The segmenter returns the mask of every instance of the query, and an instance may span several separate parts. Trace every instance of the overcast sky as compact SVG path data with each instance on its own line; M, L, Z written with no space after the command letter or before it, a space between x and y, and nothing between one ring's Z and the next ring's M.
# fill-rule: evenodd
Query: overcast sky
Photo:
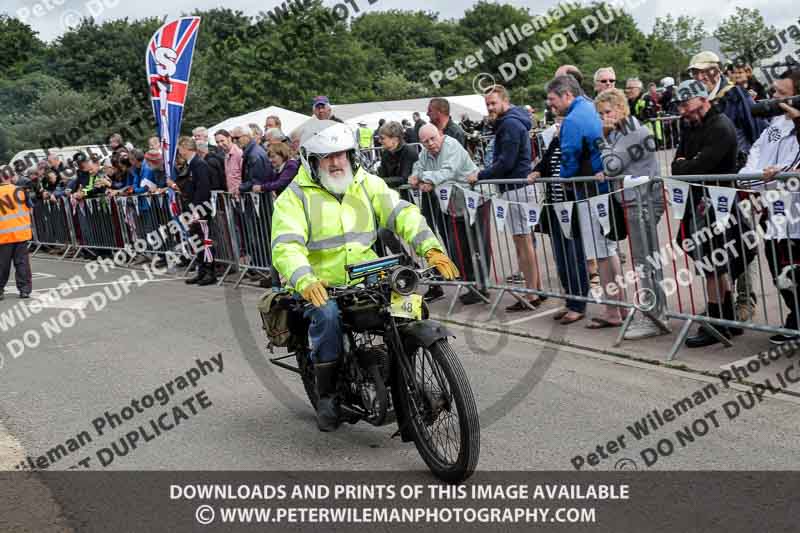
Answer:
M62 34L66 25L73 24L82 16L95 15L99 21L128 17L137 18L148 16L177 16L198 8L202 9L223 6L240 10L255 17L259 11L272 9L280 3L276 0L229 0L225 2L217 0L2 0L0 11L23 18L27 11L26 22L39 32L41 38L49 41ZM735 6L759 8L767 23L782 28L797 22L796 0L753 0L746 3L728 0L630 0L636 7L632 12L642 30L647 34L651 30L655 17L670 13L674 16L686 13L704 20L707 30L713 30L720 20L733 13ZM451 0L436 2L425 0L351 0L362 10L413 9L437 11L443 19L460 17L466 9L474 4L476 0ZM527 0L511 2L515 5L527 7L534 13L555 5L555 0L538 1ZM338 1L324 0L325 5L334 6ZM37 4L39 8L39 16L34 15Z

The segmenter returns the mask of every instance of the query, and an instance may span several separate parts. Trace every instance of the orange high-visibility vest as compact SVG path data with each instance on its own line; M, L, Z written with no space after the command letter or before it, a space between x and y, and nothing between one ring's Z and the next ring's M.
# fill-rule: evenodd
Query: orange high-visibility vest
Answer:
M0 244L7 244L24 242L32 239L30 210L24 200L24 192L16 192L16 187L11 184L4 184L0 186Z

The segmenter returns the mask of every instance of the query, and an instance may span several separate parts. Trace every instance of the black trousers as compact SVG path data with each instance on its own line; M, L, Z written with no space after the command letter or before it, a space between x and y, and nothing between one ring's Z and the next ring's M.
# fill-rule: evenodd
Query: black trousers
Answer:
M773 281L777 282L778 277L786 266L795 265L800 269L800 239L783 239L781 240L766 240L765 252ZM778 290L787 308L783 313L785 318L784 327L788 329L798 329L798 312L800 312L800 299L798 295L799 289L795 287L790 289ZM800 270L789 271L787 277L796 284L800 286Z
M490 202L486 202L477 209L475 224L470 225L467 215L460 217L449 217L446 221L450 238L447 244L449 255L458 268L463 280L468 281L487 283L491 264L490 260L491 250L490 217L492 213ZM477 267L473 263L473 255L476 259ZM479 240L483 245L479 245Z
M32 289L32 276L28 248L28 241L18 243L4 244L0 245L0 293L4 292L4 290L10 276L12 262L14 266L16 285L20 294L29 294Z

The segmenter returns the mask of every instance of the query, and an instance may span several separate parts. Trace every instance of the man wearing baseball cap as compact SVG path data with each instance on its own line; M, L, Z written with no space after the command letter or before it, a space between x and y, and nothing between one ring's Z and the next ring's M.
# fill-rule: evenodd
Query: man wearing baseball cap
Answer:
M672 166L672 175L707 175L736 173L737 150L735 129L730 119L711 103L709 94L703 82L687 79L677 88L678 111L683 119L679 144ZM724 233L720 234L715 230L712 238L703 240L697 238L711 222L708 213L703 211L704 199L709 195L703 186L690 187L684 216L680 228L676 233L676 241L684 252L692 258L697 266L708 263L713 253L731 244L742 253L730 254L725 264L713 263L712 272L705 273L708 296L706 314L711 318L736 320L734 304L731 291L732 282L745 272L748 264L755 256L756 252L743 245L739 210L730 205L730 216L736 219L737 223L727 225ZM697 348L717 344L719 339L702 326L696 335L686 339L686 347ZM713 326L719 333L729 338L743 333L742 329ZM712 183L707 185L730 186L730 182ZM684 244L693 241L697 246Z
M312 108L314 117L320 120L331 120L337 122L342 123L343 121L334 116L328 96L317 96L313 99Z
M736 133L737 155L736 173L746 164L751 147L769 124L763 119L753 117L751 111L754 101L751 95L743 88L734 84L721 73L720 58L711 51L703 51L693 57L689 66L689 73L695 80L703 83L708 91L711 103L730 119L734 126ZM751 268L747 268L736 280L737 296L737 315L739 319L746 321L751 319L755 311L756 299Z

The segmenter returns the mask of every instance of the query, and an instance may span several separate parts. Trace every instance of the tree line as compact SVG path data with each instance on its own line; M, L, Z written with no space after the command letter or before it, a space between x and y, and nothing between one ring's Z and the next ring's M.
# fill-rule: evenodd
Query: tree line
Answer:
M230 117L274 104L309 115L313 96L325 93L337 104L473 93L473 75L481 71L496 73L500 65L574 24L580 34L574 44L539 61L507 83L515 103L542 106L545 84L559 64L572 63L589 73L602 66L614 65L619 80L634 75L645 81L656 81L665 76L685 77L685 68L707 33L702 22L690 16L660 17L648 34L641 30L629 13L622 11L612 22L591 33L581 29L580 20L600 9L611 9L604 1L578 6L531 36L512 45L500 55L488 54L480 70L434 87L429 73L448 68L515 24L520 27L538 14L523 7L479 1L459 19L441 19L437 13L426 11L379 10L375 2L344 19L319 0L294 0L294 9L263 12L253 18L240 11L222 8L186 13L202 17L183 125L185 132L198 125L211 125ZM144 69L144 51L153 33L165 20L156 18L110 20L99 24L89 17L50 43L43 42L29 25L8 15L0 14L0 94L0 161L6 161L19 150L39 147L55 139L67 139L73 144L103 143L111 132L126 130L138 146L155 130ZM736 16L725 19L716 32L726 52L737 53L753 47L756 40L770 30L756 10L738 10Z

